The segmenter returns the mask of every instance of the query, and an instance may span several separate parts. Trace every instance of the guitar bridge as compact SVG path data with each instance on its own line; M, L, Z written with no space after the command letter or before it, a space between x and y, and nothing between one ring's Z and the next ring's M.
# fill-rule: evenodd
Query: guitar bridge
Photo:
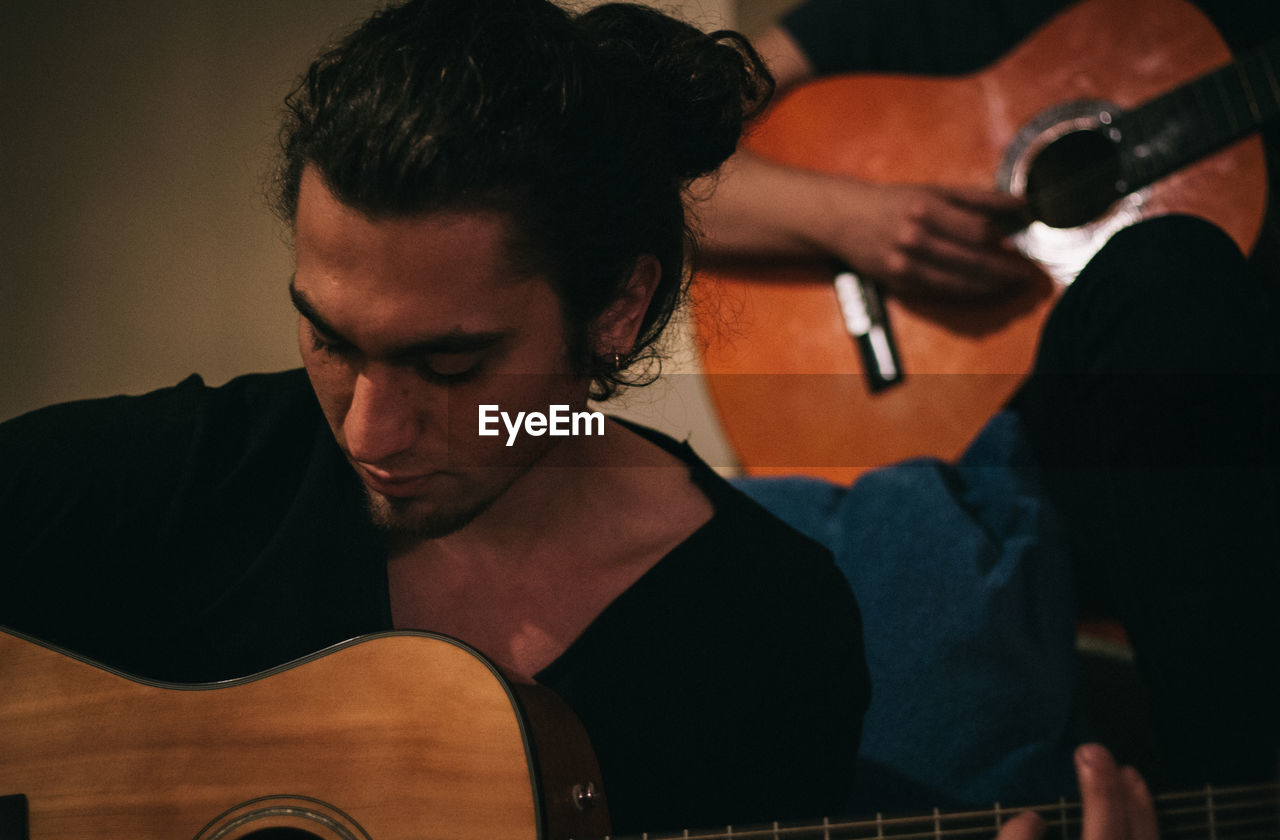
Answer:
M878 287L873 283L864 280L851 270L843 270L834 279L835 290L846 331L853 339L860 353L863 370L872 394L901 382L903 375L900 359Z
M0 796L0 840L29 840L29 813L27 797L21 794Z

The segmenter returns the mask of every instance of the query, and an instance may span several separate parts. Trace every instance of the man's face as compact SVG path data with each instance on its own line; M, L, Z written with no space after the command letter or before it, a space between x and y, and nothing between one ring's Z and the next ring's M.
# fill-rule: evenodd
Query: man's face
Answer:
M336 200L314 169L307 169L301 183L295 230L296 272L291 292L299 312L299 342L304 365L334 436L364 484L376 522L391 531L422 537L442 536L466 524L496 499L560 438L522 436L506 448L507 433L483 438L478 433L477 405L494 404L514 417L517 411L545 411L555 403L582 409L588 385L569 365L560 300L545 277L517 273L506 254L506 218L497 213L465 212L371 219Z

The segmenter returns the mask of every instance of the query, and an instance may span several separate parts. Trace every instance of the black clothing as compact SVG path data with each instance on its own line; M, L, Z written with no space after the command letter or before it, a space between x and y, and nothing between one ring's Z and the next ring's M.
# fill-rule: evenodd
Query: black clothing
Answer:
M1262 282L1227 235L1201 219L1172 215L1144 222L1117 233L1070 286L1046 322L1033 373L1014 399L1047 491L1064 522L1084 606L1120 618L1135 650L1137 664L1150 694L1164 777L1153 781L1180 786L1274 778L1280 746L1280 669L1276 666L1280 636L1280 473L1280 350L1274 325L1280 320L1276 286Z
M207 388L195 377L156 393L49 407L0 425L0 522L6 535L0 623L141 676L178 681L205 681L252 674L355 636L391 628L384 538L369 522L358 480L335 444L302 371L242 377L220 388ZM685 447L651 431L648 436L684 459L716 509L715 517L616 599L539 678L578 713L599 756L617 833L816 817L838 810L851 786L860 722L869 697L857 607L829 555L727 485Z

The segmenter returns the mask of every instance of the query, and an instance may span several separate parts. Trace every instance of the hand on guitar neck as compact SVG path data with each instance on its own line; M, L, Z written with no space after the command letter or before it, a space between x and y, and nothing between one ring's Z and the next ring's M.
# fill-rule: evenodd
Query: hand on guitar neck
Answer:
M1082 827L1079 840L1158 840L1159 835L1153 799L1142 778L1132 767L1118 767L1108 751L1099 744L1085 744L1076 750L1075 759L1082 804ZM1034 812L1027 811L1008 821L995 840L1039 840L1045 833L1045 822Z

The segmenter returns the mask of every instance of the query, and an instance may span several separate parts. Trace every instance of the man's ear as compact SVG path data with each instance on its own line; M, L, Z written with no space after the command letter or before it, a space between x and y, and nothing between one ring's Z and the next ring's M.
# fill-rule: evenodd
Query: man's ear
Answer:
M619 295L597 319L594 332L594 349L596 357L610 357L615 353L625 357L630 354L636 342L642 321L661 279L662 269L658 260L654 255L646 254L639 257L633 267L629 278Z

